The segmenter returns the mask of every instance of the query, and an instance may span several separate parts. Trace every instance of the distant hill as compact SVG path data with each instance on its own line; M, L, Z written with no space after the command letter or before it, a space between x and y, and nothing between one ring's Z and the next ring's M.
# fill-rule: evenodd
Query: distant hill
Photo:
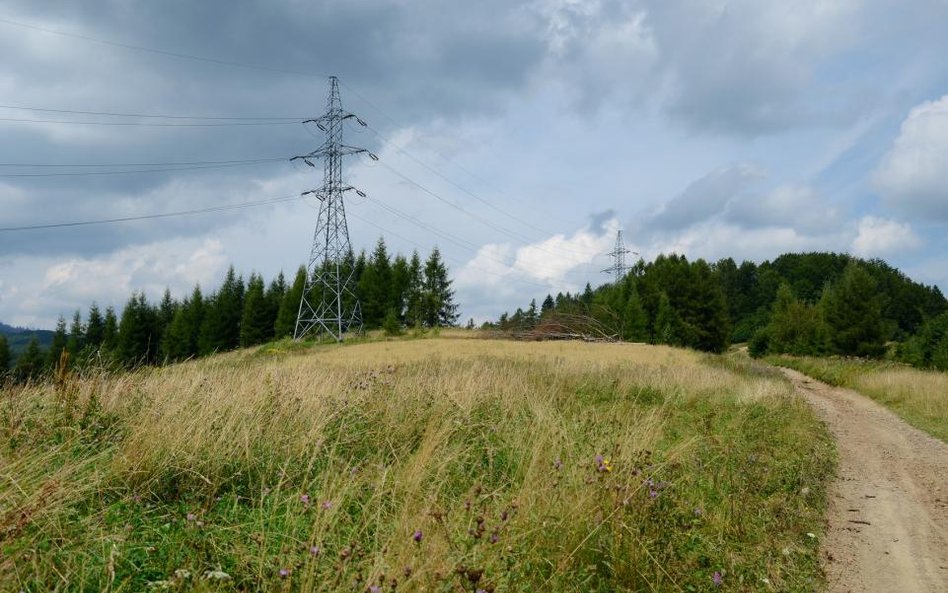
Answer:
M44 330L30 329L12 326L0 322L0 333L6 336L11 349L15 355L24 350L28 345L31 339L36 336L41 347L46 349L51 345L54 332L49 330Z

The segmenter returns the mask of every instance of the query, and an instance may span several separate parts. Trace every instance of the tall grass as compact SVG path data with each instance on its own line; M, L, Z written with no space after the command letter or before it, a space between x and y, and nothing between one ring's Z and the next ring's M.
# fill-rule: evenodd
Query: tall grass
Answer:
M890 408L912 425L948 443L948 372L920 370L898 363L852 359L797 357L775 357L770 360L774 363L792 368L833 385L846 387L864 394Z
M291 591L693 591L720 587L733 591L812 591L821 582L815 549L833 450L824 429L784 382L740 365L714 363L694 353L660 347L565 343L532 344L443 338L297 350L272 347L126 375L69 377L57 384L5 389L0 406L0 591L284 590Z

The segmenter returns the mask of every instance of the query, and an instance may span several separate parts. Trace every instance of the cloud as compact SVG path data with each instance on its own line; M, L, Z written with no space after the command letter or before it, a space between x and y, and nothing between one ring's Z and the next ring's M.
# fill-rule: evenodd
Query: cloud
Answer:
M816 233L829 232L842 223L839 210L828 202L827 198L814 188L806 185L781 185L761 195L740 195L728 203L726 218L739 224L746 228L777 227L793 228L808 233Z
M651 224L662 230L673 230L686 228L723 212L728 203L746 190L750 184L764 177L763 170L751 164L739 164L720 168L691 183L684 191L667 202L663 206L651 219Z
M852 244L852 251L857 255L868 257L878 257L891 255L915 249L921 245L921 241L909 224L867 215L858 222L858 233Z
M50 327L55 323L55 316L80 308L84 309L94 300L102 306L113 305L119 311L133 291L143 291L151 299L157 299L167 286L178 299L188 295L195 284L200 284L206 289L217 286L226 268L227 260L221 241L209 238L203 240L177 240L132 246L98 257L22 257L13 262L5 273L18 279L16 283L0 283L0 318L9 323L25 326Z
M875 188L880 192L886 205L923 220L937 219L948 222L948 94L937 100L927 102L913 108L901 126L900 134L872 177Z

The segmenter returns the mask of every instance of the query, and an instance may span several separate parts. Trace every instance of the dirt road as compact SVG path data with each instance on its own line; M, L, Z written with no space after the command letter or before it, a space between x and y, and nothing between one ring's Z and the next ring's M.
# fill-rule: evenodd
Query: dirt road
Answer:
M782 369L798 391L813 405L836 439L839 453L839 476L830 490L827 535L823 544L822 554L830 592L919 592L948 593L948 445L910 426L884 407L855 392L829 386L792 370Z

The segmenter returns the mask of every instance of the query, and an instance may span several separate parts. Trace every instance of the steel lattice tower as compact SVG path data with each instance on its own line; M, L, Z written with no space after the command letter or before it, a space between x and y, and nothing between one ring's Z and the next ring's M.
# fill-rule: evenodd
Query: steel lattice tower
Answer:
M618 284L629 270L625 262L625 255L631 253L636 253L625 248L622 236L622 231L618 229L615 246L613 251L607 254L613 258L614 262L612 266L602 270L603 273L613 273L615 276L615 283Z
M362 126L367 125L360 118L342 109L337 76L331 76L326 114L302 123L313 123L325 133L326 140L319 148L305 155L294 157L290 160L301 160L311 167L315 167L313 160L322 159L324 164L324 180L321 188L302 193L314 195L320 202L319 210L307 272L305 287L301 300L293 338L299 340L314 331L318 333L327 332L340 342L344 333L350 331L361 331L362 325L360 304L352 290L354 265L345 212L343 194L351 189L364 196L362 192L344 183L342 176L342 156L366 152L377 161L376 156L364 149L342 144L343 124L348 119L354 119Z

